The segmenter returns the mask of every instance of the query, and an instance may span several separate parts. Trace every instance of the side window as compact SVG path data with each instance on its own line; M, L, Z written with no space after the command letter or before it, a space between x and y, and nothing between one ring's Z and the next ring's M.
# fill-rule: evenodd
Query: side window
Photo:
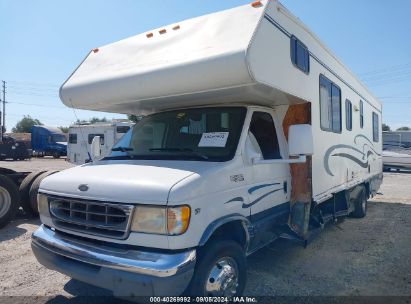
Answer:
M72 133L74 134L69 134L69 143L72 144L77 144L77 134Z
M351 101L347 99L345 102L346 118L346 129L350 131L352 130L352 105Z
M88 143L91 144L94 137L96 136L100 136L100 144L103 145L104 145L104 134L89 134L88 137Z
M364 107L363 102L364 101L360 100L360 127L363 128L364 124Z
M280 159L281 157L277 135L275 127L274 122L270 114L265 112L254 112L252 118L249 131L254 137L261 151L262 155L264 159Z
M310 66L309 63L309 52L307 47L299 40L294 36L291 36L290 41L291 62L299 69L308 75Z
M378 142L379 140L379 120L378 113L377 115L374 111L372 115L373 131L373 140L374 142Z
M320 75L320 114L321 126L322 130L329 131L337 133L341 132L341 91L339 87L338 87L323 75Z
M131 126L117 126L116 128L116 132L119 133L127 133L129 131L130 127Z

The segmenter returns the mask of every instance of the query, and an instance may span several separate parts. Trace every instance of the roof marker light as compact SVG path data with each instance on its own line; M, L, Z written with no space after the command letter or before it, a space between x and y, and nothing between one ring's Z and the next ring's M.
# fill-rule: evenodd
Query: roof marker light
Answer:
M98 48L94 48L93 50L92 48L93 53L96 53L100 50Z
M180 29L180 25L177 25L173 27L173 30L179 30Z
M146 36L148 38L152 38L154 36L153 33L147 33Z
M166 33L166 29L162 29L158 32L161 34L165 34Z
M251 3L251 6L255 8L260 7L262 6L262 2L260 1L255 1Z

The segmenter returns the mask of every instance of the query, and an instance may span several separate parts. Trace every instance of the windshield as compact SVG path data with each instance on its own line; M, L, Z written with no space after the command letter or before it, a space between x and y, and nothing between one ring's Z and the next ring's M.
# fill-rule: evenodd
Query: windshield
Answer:
M188 109L158 113L145 117L139 122L119 140L113 148L111 154L104 159L147 159L180 160L219 161L226 161L232 159L235 153L241 132L246 112L246 107L216 107L214 108L204 108Z
M53 134L52 137L52 142L65 142L67 141L65 135L61 134Z

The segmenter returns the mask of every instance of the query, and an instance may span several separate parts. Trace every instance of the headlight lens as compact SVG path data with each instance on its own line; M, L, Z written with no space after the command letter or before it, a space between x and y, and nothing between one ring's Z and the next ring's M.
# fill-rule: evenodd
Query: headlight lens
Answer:
M133 219L131 226L131 231L158 234L178 235L184 233L188 228L190 217L190 209L188 206L168 207L170 208L160 207L137 206L135 209Z
M48 201L47 196L43 194L38 194L37 197L38 206L38 210L39 214L50 217Z
M137 206L135 209L131 229L132 231L149 233L166 234L166 212L165 208L159 207L149 207Z

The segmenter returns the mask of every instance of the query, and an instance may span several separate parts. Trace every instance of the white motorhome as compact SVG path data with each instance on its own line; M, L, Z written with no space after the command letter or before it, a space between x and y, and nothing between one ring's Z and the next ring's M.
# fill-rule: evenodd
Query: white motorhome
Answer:
M112 120L114 121L89 124L78 124L70 126L69 131L69 137L67 149L67 160L71 163L78 165L80 165L91 161L90 156L90 149L92 141L95 136L99 136L100 140L100 153L102 158L110 153L113 146L124 134L128 132L133 124L132 122L125 120Z
M296 18L276 1L258 1L251 4L180 22L92 50L61 88L60 96L64 104L80 109L148 114L114 146L112 153L100 160L54 174L41 182L38 199L42 225L33 235L32 248L40 264L85 282L112 290L115 295L178 295L184 292L197 295L230 296L242 293L246 282L246 257L281 236L307 242L313 232L341 216L365 217L368 198L376 193L382 180L381 105L360 81ZM92 145L93 158L99 157L97 139Z

